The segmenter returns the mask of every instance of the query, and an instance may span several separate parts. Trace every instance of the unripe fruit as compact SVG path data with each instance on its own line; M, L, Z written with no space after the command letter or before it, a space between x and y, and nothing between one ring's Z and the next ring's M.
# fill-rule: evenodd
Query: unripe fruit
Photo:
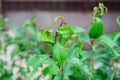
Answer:
M94 38L94 39L98 38L102 35L103 31L103 24L101 18L97 17L94 17L93 21L90 26L89 33L90 38Z

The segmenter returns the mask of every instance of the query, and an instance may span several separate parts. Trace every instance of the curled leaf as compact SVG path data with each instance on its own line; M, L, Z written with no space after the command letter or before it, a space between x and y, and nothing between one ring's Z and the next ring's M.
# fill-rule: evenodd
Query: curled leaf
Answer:
M54 21L57 22L59 18L60 19L61 19L63 23L64 19L64 17L63 16L59 16L55 18Z
M119 15L116 19L117 24L120 26L120 17Z
M94 7L93 12L93 16L96 17L100 17L101 18L104 14L105 13L109 12L108 11L107 7L102 3L101 4L100 2L98 7Z

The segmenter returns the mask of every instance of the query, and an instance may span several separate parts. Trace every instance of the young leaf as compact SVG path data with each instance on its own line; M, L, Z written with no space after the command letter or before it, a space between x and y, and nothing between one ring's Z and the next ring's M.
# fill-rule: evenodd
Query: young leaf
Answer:
M53 53L54 61L61 63L59 64L62 65L64 61L65 61L67 57L67 53L63 46L59 43L56 43L53 48Z
M60 26L57 31L58 33L66 35L72 35L73 33L73 32L70 25L62 25L64 26Z
M41 31L41 37L40 37L42 42L43 41L44 41L52 43L54 42L53 39L52 32L48 31L42 31L41 29L40 33Z
M57 22L58 19L64 20L64 17L62 16L58 16L54 18L54 22Z
M104 12L105 13L104 9L105 7L103 3L99 3L99 7L101 11L100 15L103 16Z

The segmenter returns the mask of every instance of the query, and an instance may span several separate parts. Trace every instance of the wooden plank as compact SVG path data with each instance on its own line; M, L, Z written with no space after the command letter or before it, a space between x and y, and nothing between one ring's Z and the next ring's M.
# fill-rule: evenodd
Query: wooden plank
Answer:
M11 10L16 11L26 11L29 10L27 11L36 10L53 11L89 11L93 10L93 7L98 5L98 2L3 2L4 7L3 8L4 11L13 11ZM120 2L104 2L104 3L110 12L111 11L120 11Z
M0 15L2 12L2 0L0 0Z
M120 0L3 0L6 2L119 2Z

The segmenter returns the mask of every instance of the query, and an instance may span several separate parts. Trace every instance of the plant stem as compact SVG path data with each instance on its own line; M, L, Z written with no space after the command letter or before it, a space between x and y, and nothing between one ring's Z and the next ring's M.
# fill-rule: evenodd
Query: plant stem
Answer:
M90 53L89 63L90 63L89 67L90 71L91 71L93 67L92 68L93 64L92 55L92 50ZM89 76L89 80L92 80L91 76Z
M92 68L93 64L92 55L92 51L90 51L90 59L89 57L90 66L89 64L90 70Z
M57 39L57 36L58 34L56 30L55 37L54 43L56 43Z
M91 75L90 77L89 75L88 80L92 80Z
M112 76L110 80L113 80L114 79L117 67L116 67L118 63L119 59L119 58L115 60L116 64L115 67L113 64L113 71Z
M90 45L90 50L91 48L90 52L89 65L90 70L94 69L93 68L93 63L92 54L92 50L93 40L91 40ZM91 76L89 76L89 80L92 80Z
M93 40L91 40L90 45L90 50L91 48L90 52L90 56L89 60L90 64L90 68L92 68L93 64L92 54L92 50Z
M113 80L115 75L115 71L116 71L114 68L111 79L109 80Z
M60 67L59 70L60 74L64 73L63 72L62 67Z
M2 14L2 0L0 0L0 17Z

